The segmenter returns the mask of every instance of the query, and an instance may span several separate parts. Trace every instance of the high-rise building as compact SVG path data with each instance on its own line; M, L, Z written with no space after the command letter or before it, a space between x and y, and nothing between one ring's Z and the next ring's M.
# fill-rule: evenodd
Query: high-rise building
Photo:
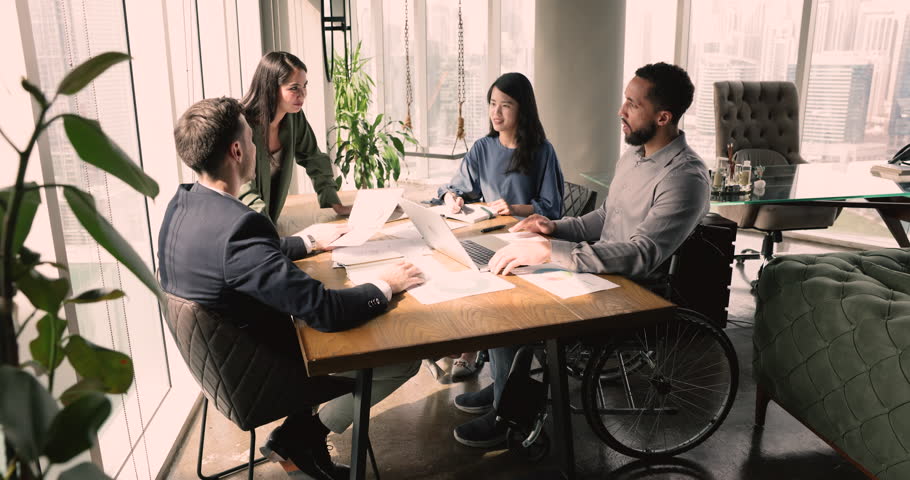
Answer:
M697 152L705 158L713 158L715 153L715 144L714 83L719 81L756 80L758 73L758 66L755 61L721 55L705 54L700 57L694 102L694 112L690 108L690 116L694 113L695 131L687 132L689 141Z
M763 54L759 59L760 63L759 79L777 81L786 78L788 65L791 58L795 58L794 50L798 33L794 25L787 23L768 25L764 36L765 40Z
M851 2L836 0L820 0L818 6L815 25L816 25L814 48L815 52L840 51L848 51L853 49L853 44L857 27L859 2Z
M889 135L889 147L899 147L910 142L910 14L905 19L897 68L897 74L894 86L894 92L888 131Z
M803 141L818 143L862 143L864 139L865 125L872 81L873 67L866 59L851 56L841 51L814 54L809 75L809 84L803 131Z
M897 45L899 24L892 1L870 1L861 4L854 46L855 53L864 57L873 65L873 74L867 122L873 125L883 126L889 116L892 102L892 87L894 75L893 60Z

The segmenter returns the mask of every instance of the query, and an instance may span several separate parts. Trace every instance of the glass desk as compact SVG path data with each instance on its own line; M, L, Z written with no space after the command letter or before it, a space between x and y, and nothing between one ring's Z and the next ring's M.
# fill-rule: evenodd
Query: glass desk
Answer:
M711 205L782 205L805 206L830 206L848 208L875 208L898 244L904 248L910 247L909 241L900 220L910 221L910 187L910 183L900 183L873 176L869 168L881 162L854 162L846 165L826 164L822 163L766 167L763 175L766 185L763 193L712 194ZM604 188L608 188L614 173L610 172L581 173L582 177Z

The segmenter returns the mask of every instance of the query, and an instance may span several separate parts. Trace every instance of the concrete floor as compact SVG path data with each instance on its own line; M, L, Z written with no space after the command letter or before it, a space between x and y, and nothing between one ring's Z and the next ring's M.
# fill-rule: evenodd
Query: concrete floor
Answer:
M743 271L734 270L730 310L732 323L726 331L736 348L740 365L740 385L734 406L724 424L703 444L671 461L658 464L643 462L618 454L600 442L580 415L573 418L577 472L580 479L783 479L859 480L866 478L808 430L773 403L769 408L765 429L756 429L753 425L755 387L751 372L751 322L756 308L747 282L756 275L758 261L750 261ZM550 456L538 464L530 464L519 452L504 450L485 451L462 446L453 439L452 428L472 417L452 407L453 398L467 389L478 389L491 381L486 367L477 378L467 383L439 384L424 369L403 387L373 409L370 425L370 435L383 478L453 480L553 478L554 461ZM211 408L206 429L205 472L209 474L247 460L249 437ZM201 417L197 414L183 440L178 443L170 469L161 478L186 479L196 478L195 469ZM837 250L830 246L786 240L775 249L780 253L813 253ZM350 429L342 435L329 435L336 461L350 463ZM255 468L255 479L287 479L279 465L267 463ZM740 232L737 249L760 246L761 236ZM277 423L257 429L257 444L261 445ZM244 471L229 478L247 478Z

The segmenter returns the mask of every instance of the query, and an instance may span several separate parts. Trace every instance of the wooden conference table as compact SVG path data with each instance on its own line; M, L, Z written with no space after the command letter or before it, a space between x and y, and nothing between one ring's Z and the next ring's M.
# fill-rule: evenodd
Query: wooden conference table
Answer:
M546 341L549 376L555 380L551 386L554 427L554 449L564 478L575 478L575 468L563 343L566 339L616 329L648 325L665 318L674 307L671 303L630 281L615 275L603 276L621 287L564 300L513 275L504 278L516 286L512 289L424 306L407 293L394 296L387 312L355 329L333 333L319 332L298 321L297 332L309 375L319 375L356 370L351 463L351 479L364 479L370 411L372 368L384 365L494 347ZM344 268L332 268L331 253L323 253L296 262L301 269L330 288L350 287ZM455 230L458 237L478 235L481 228L501 224L512 225L516 221L510 217L499 217ZM464 270L463 266L434 251L435 258L452 270Z

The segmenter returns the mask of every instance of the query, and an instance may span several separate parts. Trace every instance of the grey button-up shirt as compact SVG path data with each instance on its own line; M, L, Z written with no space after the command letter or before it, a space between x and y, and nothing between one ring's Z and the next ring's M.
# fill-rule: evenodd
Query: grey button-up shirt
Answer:
M600 208L584 216L557 220L553 236L551 261L580 272L620 274L634 279L653 279L658 269L686 239L709 209L710 185L707 168L696 152L687 145L684 133L680 132L678 137L650 157L644 157L644 147L631 147L620 157L606 200Z

